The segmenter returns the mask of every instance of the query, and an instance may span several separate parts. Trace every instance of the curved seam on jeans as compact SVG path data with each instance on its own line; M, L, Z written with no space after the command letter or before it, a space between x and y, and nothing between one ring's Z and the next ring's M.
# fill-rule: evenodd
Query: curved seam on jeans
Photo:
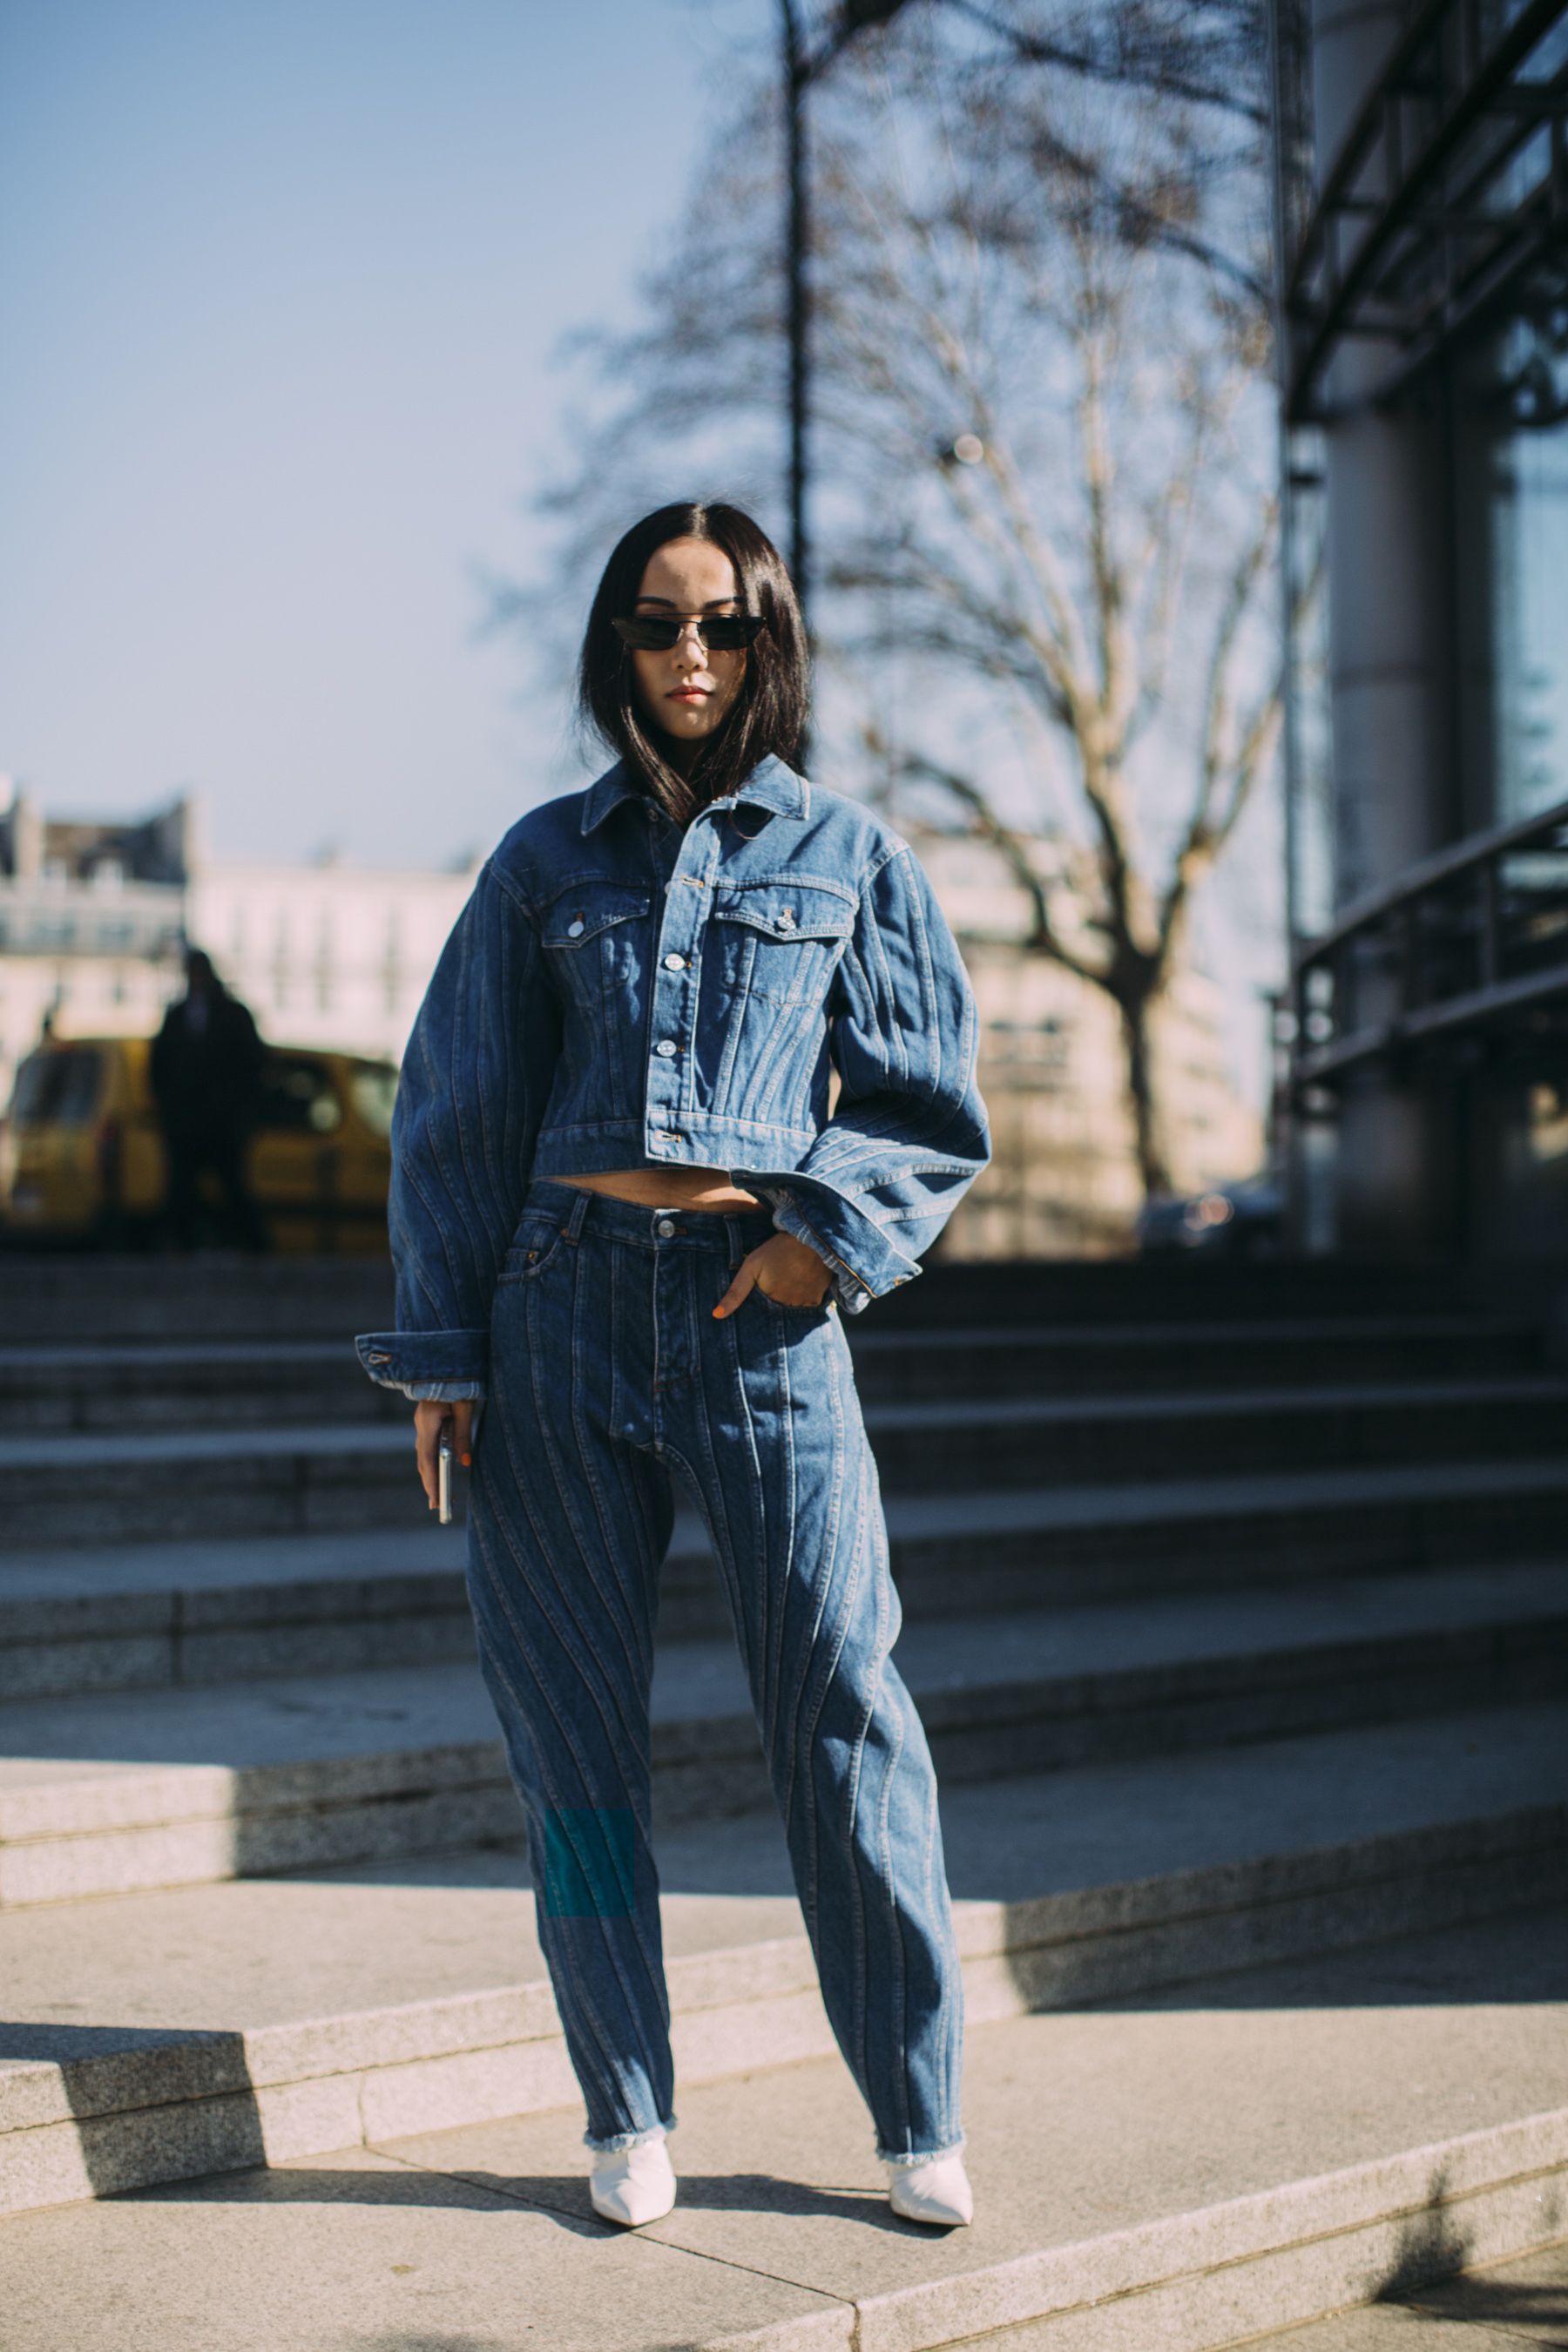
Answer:
M590 2005L579 2003L571 1998L574 1989L569 1979L565 1992L582 2038L588 2049L597 2053L600 2074L595 2087L602 2094L618 2082L617 2053L609 2049L601 2032L599 2020ZM514 1681L476 1612L476 1632L497 1680L510 1695L520 1723L527 1729L530 1713ZM530 1745L534 1753L539 1777L539 1796L546 1811L552 1809L559 1812L559 1790L552 1790L548 1772L537 1741L530 1735ZM491 1570L487 1571L487 1579L502 1612L513 1628L519 1654L526 1654L515 1617L507 1602L505 1593ZM535 1675L531 1682L540 1700L540 1713L560 1723L543 1685ZM536 1882L535 1899L540 1916L541 1938L548 1961L551 1938L540 1898L542 1889ZM637 2005L629 2000L623 1979L621 1990L635 2019ZM647 2063L650 2080L658 2074L657 2064ZM563 1740L569 1752L573 1752L573 1743ZM647 2063L654 2053L641 2053ZM552 1809L552 1795L558 1801ZM642 1949L642 1938L637 1937L637 1945Z
M571 1384L571 1423L580 1472L592 1506L603 1558L613 1564L619 1549L617 1536L607 1517L608 1500L603 1489L594 1450L584 1432L579 1368L583 1360L580 1303L590 1286L584 1274L584 1251L604 1250L607 1257L613 1329L618 1328L616 1311L621 1255L613 1242L608 1244L591 1238L580 1245L574 1273L569 1354ZM651 1685L654 1636L651 1612L637 1609L621 1583L609 1594L601 1583L584 1548L590 1583L612 1621L621 1620L643 1687ZM628 1739L635 1748L638 1725L619 1709ZM657 1578L657 1562L638 1560L636 1564L650 1583Z
M506 1454L514 1486L546 1566L570 1612L564 1620L528 1575L526 1562L513 1551L521 1582L572 1662L581 1688L598 1717L605 1747L624 1793L631 1793L623 1759L628 1753L635 1767L641 1764L637 1740L616 1697L596 1688L596 1681L610 1681L589 1632L571 1604L572 1580L567 1578L531 1507L513 1450L510 1427L507 1432ZM535 1402L534 1420L544 1439L546 1457L563 1510L563 1519L575 1541L579 1559L584 1553L574 1516L567 1507L549 1417L540 1410L537 1370L544 1350L530 1345L530 1388ZM594 1785L577 1725L564 1717L539 1676L534 1676L542 1713L554 1724L562 1748L572 1759L584 1792ZM662 1999L662 1949L653 1950L637 1911L635 1895L631 1915L632 1937L652 1990ZM631 2015L637 2016L640 2006L614 1952L610 1952L612 1969ZM500 1592L499 1597L522 1656L528 1648L514 1612ZM578 1294L580 1258L573 1261L574 1322ZM527 1323L534 1320L539 1293L527 1293ZM625 1738L625 1748L619 1748L614 1730L618 1717ZM513 1688L510 1676L501 1675L508 1688ZM567 1638L567 1625L576 1639ZM519 1705L525 1722L528 1712ZM594 2040L601 2042L595 2027Z
M814 1883L821 1876L817 1861L821 1825L817 1808L814 1766L821 1716L838 1680L858 1591L858 1570L852 1566L837 1612L829 1617L826 1603L839 1580L844 1456L836 1360L830 1354L829 1392L832 1408L834 1478L818 1559L822 1566L812 1595L816 1606L809 1638L802 1653L802 1669L794 1681L787 1715L791 1733L789 1789L803 1786L806 1813L801 1835L812 1860ZM844 2054L863 2087L868 2083L864 2047L864 1923L855 1943L853 2018L859 2030L851 2045L858 2044L858 2061L847 2049ZM858 1874L851 1865L848 1874L853 1914L860 1917Z
M596 1578L580 1517L560 1460L554 1413L545 1411L539 1381L548 1350L538 1343L535 1327L540 1316L540 1293L532 1290L525 1296L525 1320L528 1327L529 1386L533 1401L533 1418L554 1487L561 1516L586 1574L588 1588L600 1604L629 1673L618 1681L605 1674L598 1644L576 1601L577 1580L563 1574L551 1547L541 1545L550 1561L566 1615L563 1621L553 1610L547 1612L552 1624L571 1623L580 1645L611 1687L596 1706L609 1746L614 1747L610 1725L617 1721L634 1755L637 1748L637 1726L629 1718L620 1696L628 1679L635 1687L641 1648ZM582 1288L580 1251L572 1260L569 1362L574 1395L571 1424L582 1467L583 1446L575 1412L578 1302ZM523 1473L512 1452L509 1430L508 1455L519 1494L528 1510ZM590 1473L585 1483L597 1518L596 1483Z

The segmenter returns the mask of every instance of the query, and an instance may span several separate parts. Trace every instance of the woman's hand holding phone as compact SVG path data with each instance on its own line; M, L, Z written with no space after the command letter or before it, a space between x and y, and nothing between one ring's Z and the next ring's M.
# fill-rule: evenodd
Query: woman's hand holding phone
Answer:
M422 1400L416 1402L415 1418L416 1459L419 1475L431 1511L439 1508L439 1445L443 1427L448 1427L453 1454L465 1468L470 1466L474 1407L473 1400L454 1401Z

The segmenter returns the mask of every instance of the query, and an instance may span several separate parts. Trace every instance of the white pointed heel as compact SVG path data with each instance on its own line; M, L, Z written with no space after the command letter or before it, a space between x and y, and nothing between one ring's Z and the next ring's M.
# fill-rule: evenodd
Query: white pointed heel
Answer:
M968 2225L973 2220L973 2199L961 2155L954 2153L919 2166L889 2166L890 2207L903 2218L933 2226L952 2227Z
M590 2193L595 2210L605 2221L628 2228L639 2227L667 2216L676 2204L677 2182L663 2137L630 2148L594 2153L590 2175Z

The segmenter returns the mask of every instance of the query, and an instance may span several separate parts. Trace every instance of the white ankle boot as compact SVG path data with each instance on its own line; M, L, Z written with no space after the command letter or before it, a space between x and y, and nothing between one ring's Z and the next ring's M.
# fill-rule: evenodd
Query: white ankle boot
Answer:
M891 2210L904 2218L935 2226L951 2227L968 2225L973 2218L973 2200L961 2155L953 2153L918 2166L889 2166Z
M594 2208L602 2219L626 2227L638 2227L668 2216L676 2201L677 2183L663 2137L626 2149L593 2153L589 2188Z

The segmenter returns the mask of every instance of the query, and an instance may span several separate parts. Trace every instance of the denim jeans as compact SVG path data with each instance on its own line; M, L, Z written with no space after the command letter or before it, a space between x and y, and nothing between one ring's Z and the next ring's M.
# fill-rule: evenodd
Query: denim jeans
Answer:
M595 2149L633 2145L673 2126L673 2075L651 1825L648 1708L659 1570L673 1523L672 1472L702 1510L727 1593L829 2019L873 2117L882 2156L907 2162L961 2146L962 1989L943 1864L934 1774L919 1717L889 1654L900 1625L876 1475L837 1312L783 1308L755 1290L730 1318L711 1316L742 1256L773 1233L772 1214L655 1212L542 1181L530 1189L494 1301L490 1390L475 1447L468 1572L483 1671L500 1717L526 1821L541 1937Z

